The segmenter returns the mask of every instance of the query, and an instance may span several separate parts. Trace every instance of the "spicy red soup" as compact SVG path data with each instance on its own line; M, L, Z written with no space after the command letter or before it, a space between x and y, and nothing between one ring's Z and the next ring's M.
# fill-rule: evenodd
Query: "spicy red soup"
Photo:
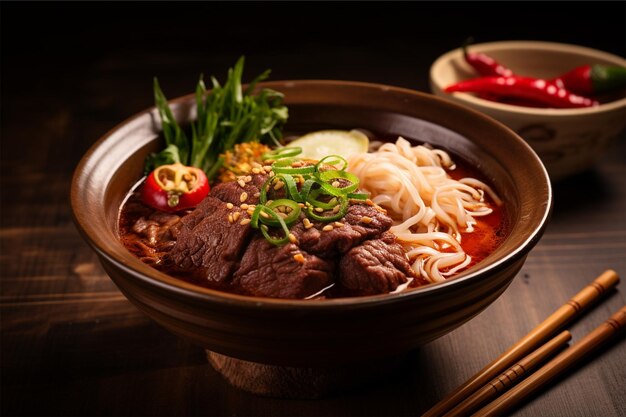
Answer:
M401 247L387 230L392 221L381 209L364 203L352 205L343 219L331 224L308 227L306 222L293 228L298 238L280 249L264 241L258 230L250 231L246 216L250 214L248 204L238 202L244 193L236 181L215 185L199 209L170 213L161 212L142 204L140 197L141 181L130 193L120 210L119 235L124 246L144 262L165 273L200 286L240 294L286 298L330 298L388 293L407 280L401 277L413 274ZM462 232L461 247L472 259L468 267L480 262L500 244L508 233L508 225L503 207L487 201L493 212L487 216L477 217L473 233ZM486 182L484 177L456 156L456 169L447 172L454 179L470 177ZM405 286L415 287L429 283L420 277L416 277ZM339 273L352 276L341 280L333 279ZM250 176L246 187L251 187L256 180ZM212 239L210 233L220 236ZM279 277L269 280L269 276Z

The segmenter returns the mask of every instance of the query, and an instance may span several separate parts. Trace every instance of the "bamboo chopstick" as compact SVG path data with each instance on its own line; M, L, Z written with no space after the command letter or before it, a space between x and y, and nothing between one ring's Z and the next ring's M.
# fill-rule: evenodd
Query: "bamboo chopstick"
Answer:
M607 270L562 306L524 337L496 359L426 412L422 417L431 417L440 416L444 414L506 369L510 367L513 363L529 353L560 328L580 314L584 309L618 283L620 279L614 270Z
M468 415L497 396L503 393L516 384L553 356L567 344L571 338L571 333L566 330L521 360L477 391L465 400L444 415L447 417Z
M515 387L480 410L472 416L478 417L496 415L500 415L510 409L524 399L578 362L586 355L599 347L620 331L626 324L626 305L616 313L594 330L588 334L576 344L559 355Z

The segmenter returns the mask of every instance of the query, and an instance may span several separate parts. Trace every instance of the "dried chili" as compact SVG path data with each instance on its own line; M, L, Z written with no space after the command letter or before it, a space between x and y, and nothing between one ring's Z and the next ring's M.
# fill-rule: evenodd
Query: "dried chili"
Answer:
M597 106L598 102L589 98L577 95L560 86L555 82L547 80L516 76L507 77L489 76L462 81L446 88L445 91L449 93L456 92L467 92L491 95L495 95L499 97L509 97L518 99L529 100L556 108L579 108Z
M585 65L577 67L553 80L555 83L560 84L567 89L574 93L584 95L593 95L626 87L626 68L617 66L608 66L596 64L594 65Z
M508 77L514 75L512 70L504 66L491 57L483 53L470 53L468 50L468 45L473 41L472 37L465 41L462 47L464 57L467 63L473 67L481 76L499 76Z

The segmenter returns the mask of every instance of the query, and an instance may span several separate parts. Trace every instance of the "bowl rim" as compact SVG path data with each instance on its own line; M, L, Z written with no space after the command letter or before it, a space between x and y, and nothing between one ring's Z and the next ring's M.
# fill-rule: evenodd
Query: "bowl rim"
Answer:
M613 111L622 108L626 108L626 97L593 107L585 108L563 109L549 108L545 109L519 106L494 102L480 98L468 93L459 92L446 95L484 109L506 112L522 115L562 117L580 116ZM508 40L471 44L470 47L476 51L486 53L502 49L513 50L523 50L534 49L541 51L568 53L612 62L616 65L626 67L626 59L610 53L584 46L566 43L529 40ZM441 67L448 65L453 60L462 57L462 48L456 48L445 53L437 58L430 67L429 74L432 90L432 84L442 91L444 88L439 77Z
M536 161L541 170L538 174L543 180L547 199L541 219L525 240L516 248L495 262L466 275L443 282L428 284L406 292L317 300L286 299L241 295L198 286L176 278L152 268L149 275L121 261L107 252L90 234L89 222L84 222L78 208L85 205L81 197L80 186L84 182L85 169L93 155L119 130L146 115L156 112L154 105L133 115L116 125L97 140L82 157L74 171L71 184L70 199L73 219L80 233L99 256L103 257L147 285L176 293L182 296L203 302L215 302L225 305L230 304L245 309L282 309L316 310L325 309L332 306L338 308L363 308L375 305L384 305L441 293L454 286L460 287L470 284L486 272L494 273L506 268L529 252L536 245L546 228L553 206L553 190L547 170L537 155L528 144L513 131L500 122L480 112L429 93L383 84L354 81L306 79L304 80L279 80L259 83L258 87L292 87L298 84L313 86L322 84L326 86L367 88L412 95L436 101L443 105L456 108L508 132L519 141L519 145L525 147ZM195 94L191 93L169 100L169 104L180 104L195 100Z

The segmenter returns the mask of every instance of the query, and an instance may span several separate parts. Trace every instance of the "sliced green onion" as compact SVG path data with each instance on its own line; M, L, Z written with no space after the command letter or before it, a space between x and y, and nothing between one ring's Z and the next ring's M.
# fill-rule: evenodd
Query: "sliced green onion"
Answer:
M332 199L327 202L323 202L316 199L320 194L329 195L324 193L323 194L324 189L318 189L320 190L315 190L308 195L307 202L315 208L321 208L325 210L331 210L335 208L339 203L338 198L342 198L341 196L339 197L333 196Z
M289 229L286 228L284 229L286 234L284 238L278 239L273 238L268 232L268 226L264 225L261 225L261 229L260 227L261 232L266 239L267 240L272 244L277 245L275 246L280 246L288 242L289 240Z
M315 171L321 172L320 168L323 164L328 165L333 165L333 166L342 161L343 165L339 170L340 171L345 171L348 165L348 163L346 159L339 155L330 155L321 159L315 166ZM327 160L332 158L336 158L335 159L330 161L331 162L324 162Z
M339 199L340 208L337 213L333 214L329 216L320 215L314 212L314 207L310 205L307 209L307 216L315 220L322 222L329 222L338 220L345 216L347 212L348 206L348 199L344 197Z
M285 213L286 217L282 219L287 226L289 226L298 221L300 216L301 210L300 206L295 201L288 199L277 199L265 207L267 207L275 212L278 207L285 207L291 210L289 213ZM263 219L262 217L261 222L272 226L276 226L279 224L269 223L272 221L269 219ZM277 213L278 217L281 217L280 214Z
M303 198L298 190L295 180L291 175L287 174L279 174L275 176L280 178L283 182L287 191L288 197L297 202L304 202Z
M289 236L290 232L284 220L273 210L266 206L256 206L260 208L258 214L260 215L261 212L264 212L274 219L266 219L262 217L257 216L257 226L259 221L264 222L273 220L277 221L279 226L281 227L285 234L283 238L277 239L269 235L268 228L268 224L261 224L260 229L265 238L271 243L278 246L285 244L289 241ZM256 207L253 215L257 212Z
M260 190L260 201L251 216L251 226L260 230L266 239L274 245L282 245L289 241L289 228L299 220L302 210L300 202L306 204L305 214L310 219L325 223L338 220L344 217L348 210L350 200L367 200L370 196L366 193L358 193L359 180L357 176L346 171L348 163L345 158L338 155L330 155L323 158L317 164L300 167L293 167L294 163L301 160L293 157L301 152L301 148L293 147L285 147L263 154L263 160L273 159L272 169L274 175L266 180ZM268 204L268 196L277 181L284 183L285 197L273 200ZM285 232L285 237L277 238L270 236L270 227L280 228ZM350 183L344 187L336 187L332 185L338 179L346 180ZM319 170L325 166L335 166L341 163L340 169ZM304 180L299 190L295 175L300 176ZM330 201L322 201L317 198L328 199Z
M333 195L346 195L355 191L358 187L359 183L359 179L353 174L346 171L334 170L328 170L330 171L325 171L318 174L318 177L323 181L321 185L328 192ZM351 182L351 184L345 187L340 187L342 188L332 186L330 182L335 179L345 179Z
M251 222L250 224L252 228L259 228L258 222L259 222L260 213L264 206L261 204L257 204L251 216Z
M302 152L302 148L298 147L283 147L271 151L266 153L261 156L262 160L269 160L271 159L276 160L284 158L296 156Z
M293 167L292 164L299 161L297 158L281 158L272 164L272 170L276 173L283 173L295 175L300 174L310 174L315 172L315 166L311 165L299 167Z
M313 178L308 178L304 183L300 190L300 195L302 199L301 203L302 202L306 202L308 199L309 195L312 191L316 191L313 188L316 184L319 185L319 183L317 179Z
M261 188L259 197L260 201L263 205L268 201L267 194L271 189L276 181L280 180L285 184L286 192L288 197L298 202L305 202L298 191L297 186L295 180L291 175L287 174L279 174L268 178L264 183Z
M369 194L365 193L348 193L347 196L349 199L360 200L364 201L368 199L369 198Z

